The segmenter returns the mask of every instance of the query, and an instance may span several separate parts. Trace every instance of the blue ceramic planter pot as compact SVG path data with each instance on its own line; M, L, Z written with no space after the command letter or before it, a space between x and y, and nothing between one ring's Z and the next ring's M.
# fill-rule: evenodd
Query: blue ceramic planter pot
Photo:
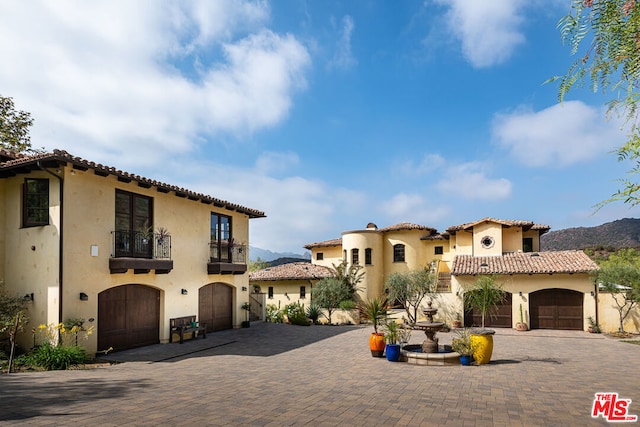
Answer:
M389 361L396 362L399 360L400 356L400 345L398 344L386 344L385 351L387 360Z
M461 365L466 366L470 366L472 358L472 356L470 355L461 355L460 357L460 361Z

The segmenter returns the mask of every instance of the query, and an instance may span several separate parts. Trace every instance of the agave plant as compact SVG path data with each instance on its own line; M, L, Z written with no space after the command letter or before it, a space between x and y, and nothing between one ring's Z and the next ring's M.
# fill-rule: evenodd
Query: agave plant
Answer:
M383 323L387 316L387 308L388 306L386 298L382 297L378 298L372 298L358 304L358 311L361 317L366 320L372 322L374 329L374 333L378 334L378 327Z

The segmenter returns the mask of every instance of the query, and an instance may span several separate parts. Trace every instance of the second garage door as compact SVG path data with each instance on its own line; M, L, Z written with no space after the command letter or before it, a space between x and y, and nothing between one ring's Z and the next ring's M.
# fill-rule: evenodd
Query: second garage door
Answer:
M564 289L553 288L530 293L530 307L531 329L538 329L583 330L583 304L584 294L580 292Z
M226 329L231 329L233 326L232 312L233 314L232 303L232 295L233 288L223 283L213 283L200 288L199 293L199 321L207 323L207 332L211 332Z

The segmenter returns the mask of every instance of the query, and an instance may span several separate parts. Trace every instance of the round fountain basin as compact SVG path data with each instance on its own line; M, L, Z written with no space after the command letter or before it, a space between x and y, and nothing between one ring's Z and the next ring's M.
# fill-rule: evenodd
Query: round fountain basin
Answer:
M401 356L400 360L414 365L435 366L460 365L459 354L452 351L450 346L444 345L439 346L438 353L422 353L422 344L410 344L403 347L401 351Z

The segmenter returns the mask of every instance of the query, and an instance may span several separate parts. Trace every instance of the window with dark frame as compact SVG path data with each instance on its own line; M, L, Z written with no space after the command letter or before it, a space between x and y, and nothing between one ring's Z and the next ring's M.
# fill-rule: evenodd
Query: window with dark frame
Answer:
M351 250L352 258L352 265L358 265L359 263L359 249L353 249Z
M211 213L210 240L212 262L230 262L232 259L233 242L232 231L232 217L215 213Z
M318 260L319 261L324 259L323 252L318 252L316 255L316 260Z
M273 299L274 294L274 290L273 286L269 286L268 289L268 297L269 299Z
M405 260L405 245L403 244L397 244L393 246L394 260L393 258L394 262L404 262Z
M23 227L31 227L49 225L49 179L36 179L28 178L24 180L23 189L23 217L22 219Z
M118 257L153 258L153 242L154 234L152 212L152 198L133 193L120 190L116 190L115 219L115 255Z
M365 251L365 265L371 265L372 263L372 249L370 248L366 248Z
M443 246L435 246L434 250L434 254L437 255L442 255L444 253L444 249Z
M529 237L525 237L527 238L523 238L523 252L533 252L533 238Z
M300 299L305 299L306 297L306 287L304 286L300 286Z

